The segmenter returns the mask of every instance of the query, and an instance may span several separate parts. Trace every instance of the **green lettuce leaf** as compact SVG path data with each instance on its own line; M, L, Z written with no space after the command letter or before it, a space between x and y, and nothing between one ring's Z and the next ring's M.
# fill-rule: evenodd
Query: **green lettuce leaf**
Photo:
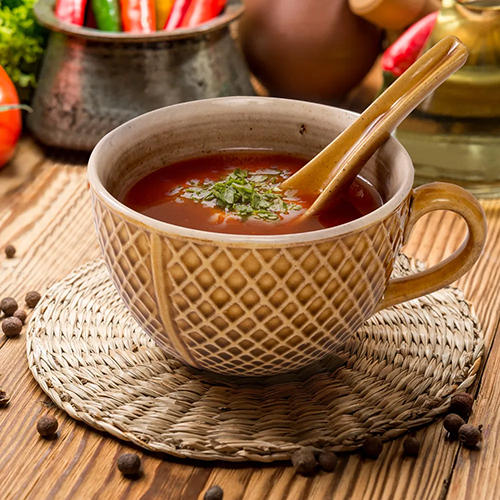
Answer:
M37 75L46 42L47 32L36 22L33 11L33 6L37 0L0 0L0 64L6 71L18 90L21 101L28 101L37 82Z

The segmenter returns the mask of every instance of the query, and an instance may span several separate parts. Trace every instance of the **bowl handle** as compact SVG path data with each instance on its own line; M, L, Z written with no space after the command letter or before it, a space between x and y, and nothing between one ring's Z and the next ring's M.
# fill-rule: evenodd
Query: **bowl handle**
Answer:
M454 282L466 273L473 265L479 257L485 244L487 228L485 215L481 206L474 196L461 187L451 184L436 182L416 188L412 194L409 218L405 228L403 243L407 241L414 224L424 215L434 210L450 210L460 215L466 222L469 232L460 247L448 258L436 265L424 271L405 277L390 280L383 298L377 307L377 311L421 296L435 291Z

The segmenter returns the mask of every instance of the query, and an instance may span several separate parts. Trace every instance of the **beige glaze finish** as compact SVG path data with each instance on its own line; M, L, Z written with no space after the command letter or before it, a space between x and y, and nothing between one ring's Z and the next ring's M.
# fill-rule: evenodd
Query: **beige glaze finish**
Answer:
M457 190L455 204L446 199L446 188L437 185L434 192L415 195L416 212L410 216L413 168L407 153L394 138L390 138L365 167L362 175L374 184L385 200L382 207L362 218L338 227L302 234L267 236L228 235L188 229L154 220L133 211L116 200L116 196L124 187L154 169L183 158L209 154L215 150L235 148L271 148L311 158L357 118L353 113L310 103L264 98L227 98L181 104L150 113L125 124L104 138L93 152L89 165L89 180L99 241L115 285L134 316L151 336L171 354L194 366L222 373L241 375L267 375L297 369L323 357L342 343L378 308L388 284L395 257L402 243L409 216L412 223L426 211L418 205L434 199L431 209L449 208L463 214L471 228L466 248L467 258L462 266L445 267L437 280L435 274L429 274L430 286L423 290L420 282L407 286L399 282L389 288L391 303L409 299L408 286L422 294L449 283L465 272L479 255L485 236L483 213L474 200Z
M345 191L359 173L366 162L381 145L385 142L400 123L428 96L451 75L466 63L468 52L466 46L455 37L449 36L439 42L421 57L361 114L358 119L299 171L280 185L284 189L298 189L319 195L304 216L316 214L332 204L339 194Z

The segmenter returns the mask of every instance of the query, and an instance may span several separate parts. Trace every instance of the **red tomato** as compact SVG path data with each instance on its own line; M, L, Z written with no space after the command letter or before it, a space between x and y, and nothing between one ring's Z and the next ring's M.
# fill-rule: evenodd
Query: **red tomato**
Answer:
M22 127L22 119L20 109L10 109L12 110L0 111L0 167L4 165L13 155L15 147L20 135ZM0 108L5 105L19 105L19 100L18 95L14 85L7 74L4 69L0 65Z

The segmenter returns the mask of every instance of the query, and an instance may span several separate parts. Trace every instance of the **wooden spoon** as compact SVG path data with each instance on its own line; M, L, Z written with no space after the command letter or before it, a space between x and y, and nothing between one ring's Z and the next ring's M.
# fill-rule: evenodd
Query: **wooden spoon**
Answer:
M430 94L453 73L463 66L468 56L468 48L455 36L447 36L422 56L362 113L358 118L331 143L303 167L279 186L285 190L295 189L308 193L318 194L316 200L303 216L311 216L332 205L353 181L376 150L387 140L398 125Z

